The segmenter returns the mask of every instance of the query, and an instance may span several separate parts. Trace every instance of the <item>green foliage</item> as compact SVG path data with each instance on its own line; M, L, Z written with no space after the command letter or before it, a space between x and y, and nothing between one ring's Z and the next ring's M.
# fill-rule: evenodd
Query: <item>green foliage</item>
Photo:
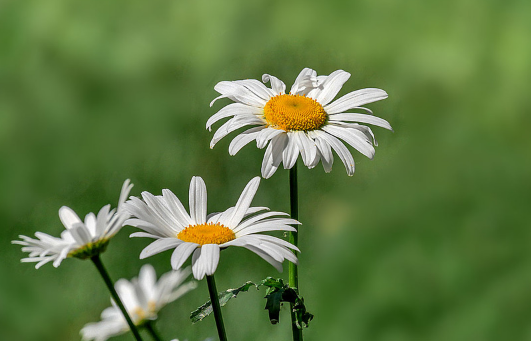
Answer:
M270 323L275 324L279 322L280 308L283 303L289 303L293 305L293 311L297 317L296 321L298 328L308 327L308 323L313 319L313 315L307 312L305 307L303 298L298 293L297 288L290 288L289 285L283 283L283 279L275 279L270 276L256 284L250 281L235 289L229 289L218 294L220 306L227 304L230 299L235 298L241 292L247 292L253 285L257 290L262 286L266 287L266 303L265 308L269 313ZM199 322L212 313L212 305L210 299L207 302L192 312L190 318L193 323Z

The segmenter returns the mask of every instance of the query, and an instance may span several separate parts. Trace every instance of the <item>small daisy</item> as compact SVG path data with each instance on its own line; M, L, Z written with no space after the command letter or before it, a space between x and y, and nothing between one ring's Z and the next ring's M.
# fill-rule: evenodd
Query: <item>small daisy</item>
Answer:
M216 130L210 145L211 149L220 140L231 132L248 125L257 125L236 136L229 145L229 154L234 155L244 146L254 140L261 149L267 145L261 169L263 178L270 178L282 162L285 169L291 169L295 164L300 153L305 166L312 168L322 161L325 172L331 172L333 161L332 149L336 152L344 164L348 175L352 176L355 169L353 157L341 139L364 155L372 159L375 152L373 145L377 143L370 128L359 123L370 124L392 130L388 122L372 115L372 111L361 106L387 98L387 93L381 89L369 88L351 92L332 102L351 74L340 69L327 76L317 76L316 71L305 67L295 81L289 93L285 93L286 87L282 81L265 73L262 78L263 83L271 82L271 89L254 79L219 82L214 89L222 95L211 101L211 107L216 100L227 97L235 102L222 108L207 121L206 126L209 131L215 122L228 117L233 117ZM346 112L352 109L365 111L370 114Z
M260 178L256 177L247 184L235 206L223 212L207 215L207 191L203 178L193 177L190 185L189 196L190 214L188 214L178 198L170 191L166 189L162 191L162 196L155 196L147 192L142 193L143 201L135 197L125 203L125 208L136 218L130 219L124 223L140 228L146 232L133 233L130 237L147 237L157 239L141 252L140 257L142 259L170 249L174 249L171 259L172 269L179 269L188 258L192 254L192 270L195 278L201 280L205 275L209 276L213 275L218 265L221 249L231 246L239 246L249 249L281 271L284 258L296 264L297 259L290 249L299 251L297 247L279 238L258 233L268 231L296 231L290 224L301 224L296 220L277 217L289 215L281 212L269 212L254 214L269 209L264 207L249 207L259 185Z
M156 274L154 269L151 265L147 264L141 268L139 277L129 281L125 279L121 279L116 282L115 288L135 326L140 327L148 323L157 319L157 315L161 308L179 298L189 291L197 287L196 282L191 282L181 285L191 272L189 268L182 270L168 272L160 277L158 281L156 279ZM101 321L87 324L82 328L81 332L83 340L87 340L104 341L111 337L127 332L129 327L122 313L113 300L111 300L112 306L105 309L101 315Z
M73 210L65 206L61 207L59 211L59 217L66 229L61 234L60 238L54 237L42 232L36 232L35 235L38 239L34 239L23 235L18 236L23 240L18 240L12 241L12 243L22 245L22 252L29 252L29 257L21 259L22 262L37 262L36 269L53 260L54 267L58 267L65 258L70 257L75 257L83 259L92 257L104 251L107 246L109 241L123 226L123 222L129 218L129 214L123 209L123 205L128 196L130 191L133 186L127 178L122 187L120 197L116 211L110 209L110 205L104 206L99 212L97 216L92 212L86 215L84 223Z

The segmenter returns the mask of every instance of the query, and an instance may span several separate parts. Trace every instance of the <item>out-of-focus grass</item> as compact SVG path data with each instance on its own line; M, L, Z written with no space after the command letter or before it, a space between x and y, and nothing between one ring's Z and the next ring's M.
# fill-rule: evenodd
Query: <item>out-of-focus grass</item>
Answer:
M8 241L40 230L57 236L62 229L56 211L65 204L82 214L116 202L122 180L130 177L135 184L133 194L170 188L185 200L191 176L200 174L208 184L210 211L219 211L236 201L247 180L259 174L263 152L249 145L232 158L227 155L228 137L211 150L207 147L212 134L203 129L207 118L224 104L209 108L217 81L259 77L266 72L284 79L289 86L302 67L311 67L324 75L340 68L353 73L340 95L362 87L379 87L391 94L388 100L370 105L377 115L391 121L396 133L374 128L380 144L373 162L356 153L357 172L349 179L338 158L332 174L324 174L320 165L313 170L300 169L301 291L315 317L305 339L393 341L410 340L526 340L531 338L531 264L528 208L531 202L530 116L531 64L531 3L524 1L357 1L353 2L201 1L121 1L103 2L51 0L45 2L4 0L0 5L0 158L1 217L0 326L5 340L75 340L82 325L97 319L110 300L91 263L68 259L57 269L47 265L36 272L30 264L18 264L23 253ZM224 308L228 334L232 340L289 340L288 314L284 312L280 325L269 326L261 292L250 291ZM204 282L197 290L163 310L159 326L165 338L201 340L216 333L212 318L191 326L187 314L208 298ZM141 261L137 257L148 240L130 240L128 226L111 243L103 258L114 278L136 276L142 263L153 262L160 274L169 269L169 253ZM276 274L274 269L245 250L225 250L217 274L218 288L228 288ZM254 204L288 211L287 172L279 170L271 180L263 180ZM130 340L129 334L115 340Z

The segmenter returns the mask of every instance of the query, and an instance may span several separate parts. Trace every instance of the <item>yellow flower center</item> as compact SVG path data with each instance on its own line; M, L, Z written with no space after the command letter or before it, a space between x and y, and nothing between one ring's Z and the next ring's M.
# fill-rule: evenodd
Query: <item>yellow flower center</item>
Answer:
M264 116L269 126L287 131L309 131L318 129L325 124L328 116L322 105L313 99L300 95L283 94L271 98L266 104L264 108Z
M221 224L217 223L215 224L209 223L207 224L191 225L182 230L177 236L180 240L187 242L196 243L200 245L211 244L222 244L230 241L236 239L234 232L229 228Z

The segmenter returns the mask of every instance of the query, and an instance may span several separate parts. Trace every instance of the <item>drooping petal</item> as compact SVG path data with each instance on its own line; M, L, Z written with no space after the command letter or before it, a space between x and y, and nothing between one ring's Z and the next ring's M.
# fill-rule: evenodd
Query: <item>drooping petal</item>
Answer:
M354 160L352 156L346 147L335 137L323 131L314 131L324 143L328 143L336 152L344 164L347 171L347 175L352 176L355 170L355 165Z
M242 148L250 142L255 140L261 130L266 129L260 125L259 127L254 127L247 130L236 136L231 142L229 146L229 155L233 156Z
M184 242L176 238L161 238L154 241L143 249L139 257L141 259L143 259L162 252L173 248Z
M334 136L339 138L345 141L353 147L364 155L371 159L374 158L375 150L371 142L367 140L365 135L360 132L353 129L344 128L340 128L332 125L328 125L324 127L323 126L323 130ZM363 135L361 136L357 134Z
M176 270L180 269L186 260L187 260L194 250L198 248L199 246L198 244L186 242L184 242L178 246L177 247L172 254L171 259L171 265L174 270Z
M294 134L291 131L286 134L288 138L287 144L283 152L283 163L284 169L291 169L295 164L297 160L299 153L299 148L297 145Z
M272 89L275 94L275 95L284 94L285 92L286 87L284 83L279 79L274 76L267 74L262 75L262 80L264 83L271 82Z

